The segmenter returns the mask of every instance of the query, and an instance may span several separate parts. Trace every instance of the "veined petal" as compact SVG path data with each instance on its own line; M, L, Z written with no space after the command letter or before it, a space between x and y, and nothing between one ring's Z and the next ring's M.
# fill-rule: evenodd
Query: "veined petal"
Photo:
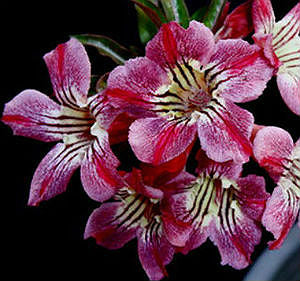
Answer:
M208 157L217 162L223 162L231 160L238 162L247 162L247 161L252 153L252 146L249 139L253 128L254 119L251 113L243 109L228 101L222 106L220 102L216 107L211 107L207 114L200 117L198 121L198 134L202 148L206 153Z
M289 231L292 227L296 220L299 211L300 205L300 199L295 193L292 189L284 189L280 186L277 186L274 190L271 197L268 201L266 207L262 220L263 225L265 226L267 230L273 233L275 240L269 243L270 249L276 249L280 248L286 237Z
M177 63L181 63L184 58L185 61L194 60L198 62L199 66L207 63L214 50L214 39L211 31L201 23L195 21L191 21L189 27L185 29L175 22L171 22L167 24L164 24L156 36L147 44L146 51L146 56L150 59L158 64L163 68L173 68Z
M293 149L294 145L293 140L288 132L280 128L274 127L264 127L258 131L254 140L253 145L253 153L260 166L264 167L270 174L270 175L276 182L280 176L283 171L283 167L284 163L286 163L285 159L288 159Z
M95 238L97 244L101 245L109 249L117 249L122 247L129 241L136 237L136 232L139 225L139 221L135 221L135 215L141 207L138 198L132 198L132 200L128 206L125 202L115 202L105 203L99 208L93 211L93 212L89 218L86 227L84 235L85 239L91 237Z
M95 200L102 202L112 197L115 193L118 187L119 188L125 185L123 180L116 170L119 164L119 162L111 150L109 145L107 132L99 128L98 131L97 136L89 147L82 162L81 169L81 181L85 190L90 197Z
M245 102L253 100L259 97L265 88L267 83L271 78L273 74L273 70L270 66L258 47L240 39L230 39L226 40L219 40L216 46L217 50L211 58L209 62L203 69L205 74L206 82L209 86L209 89L213 96L221 95L222 97L234 102Z
M84 154L90 142L89 140L84 140L68 145L58 143L43 159L36 170L33 177L31 184L30 194L28 204L32 206L36 206L42 201L50 199L55 196L65 191L68 183L71 177L74 172L80 165L82 161L82 154Z
M252 9L252 13L254 28L256 33L261 33L268 34L272 33L274 27L275 21L275 17L271 1L269 0L254 0L253 2Z
M87 96L90 85L91 69L90 63L86 52L82 44L76 39L72 38L67 43L61 44L54 50L45 55L44 58L48 68L54 92L57 98L62 105L66 105L72 108L77 108L85 105L87 101Z
M222 39L227 39L232 38L230 39L239 38L243 38L247 36L252 32L253 28L253 26L251 14L251 10L252 0L248 0L240 5L231 12L225 19L223 26L220 28L215 36L217 40Z
M160 280L166 276L167 276L167 272L165 266L170 263L173 257L175 251L173 246L167 240L164 235L162 225L160 221L153 217L149 221L145 221L142 227L138 229L137 233L138 241L138 252L140 261L142 265L150 280Z
M300 27L300 3L298 3L285 17L274 25L273 34L273 47L275 51L275 52L280 50L282 48L289 42L299 35Z
M196 122L188 119L178 120L167 120L163 118L146 118L136 120L130 127L129 138L129 142L134 152L139 160L156 165L166 162L176 157L185 151L189 145L193 142L196 132Z

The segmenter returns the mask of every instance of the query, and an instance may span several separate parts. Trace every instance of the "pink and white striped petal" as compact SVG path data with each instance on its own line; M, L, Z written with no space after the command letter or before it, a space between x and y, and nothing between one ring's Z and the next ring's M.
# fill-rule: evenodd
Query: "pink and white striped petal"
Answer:
M277 182L283 171L283 166L287 162L284 160L289 158L294 146L293 140L289 133L282 129L277 127L264 127L258 131L254 140L253 145L253 153L260 166L264 168L269 172L271 177Z
M196 133L196 125L195 121L187 119L172 120L168 120L164 118L146 118L137 120L130 126L129 137L129 142L135 154L139 160L156 165L166 162L176 157L185 151L194 140Z
M93 211L89 218L86 226L84 235L85 239L91 237L95 238L96 242L100 245L105 247L109 249L118 249L122 247L131 240L136 237L136 232L140 222L130 223L130 212L139 206L139 200L130 202L132 203L131 207L126 212L126 204L123 202L113 202L105 203L99 208Z
M81 181L84 189L91 198L97 201L103 202L107 200L113 196L118 188L122 187L125 185L123 180L117 171L117 169L119 162L111 150L108 140L108 136L107 132L99 128L96 133L96 137L89 147L85 155L81 165ZM92 130L93 132L96 130Z
M28 205L37 206L42 201L50 199L66 190L69 181L73 173L81 164L83 155L91 141L85 140L68 145L59 142L43 159L37 168L32 179Z
M271 1L269 0L254 0L252 6L252 13L254 28L256 33L270 34L273 30L275 22L275 17Z
M267 83L271 78L273 74L273 70L258 47L240 39L229 39L227 40L219 40L216 46L216 51L207 65L203 69L206 74L206 82L212 95L216 96L220 95L224 98L233 102L245 102L253 100L259 97L265 88Z
M178 63L182 63L183 60L188 61L192 60L197 62L198 66L206 64L213 53L215 48L213 33L201 23L195 21L191 21L189 27L185 29L175 22L171 22L162 26L162 27L155 37L147 44L146 51L146 56L150 59L158 64L163 68L167 69L172 68Z
M295 192L291 189L281 186L277 186L274 190L271 197L267 202L266 209L263 215L262 222L268 231L272 232L274 236L275 240L268 243L271 250L280 248L286 237L290 229L291 229L297 218L300 206L300 199Z
M198 128L198 134L202 148L206 153L208 157L217 162L225 162L231 160L238 162L247 162L252 152L252 146L249 139L253 128L254 119L251 113L243 109L228 101L223 105L212 108L207 115L202 115L197 122Z
M167 276L168 276L165 266L170 263L173 258L175 252L175 248L169 242L166 238L163 232L162 224L153 217L147 224L142 227L138 229L137 233L138 243L138 252L140 261L144 269L150 280L160 280Z
M81 107L86 105L88 92L90 86L91 68L88 56L82 44L76 39L72 38L67 43L61 44L54 50L45 55L44 59L47 65L55 95L59 102L74 109L75 108Z

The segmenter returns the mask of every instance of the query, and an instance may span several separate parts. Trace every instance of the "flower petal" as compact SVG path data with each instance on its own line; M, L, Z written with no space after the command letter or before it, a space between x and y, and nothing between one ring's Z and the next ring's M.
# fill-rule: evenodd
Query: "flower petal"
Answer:
M115 202L105 203L99 208L93 211L91 215L88 220L85 231L84 235L85 239L90 237L94 237L97 243L109 249L117 249L122 247L129 241L136 237L136 233L138 226L138 224L134 222L130 224L130 211L134 210L137 206L138 200L137 201L133 201L131 207L126 211L126 205L122 202Z
M285 15L285 17L274 25L273 34L273 47L275 51L275 52L280 50L280 49L285 47L285 45L299 35L300 27L300 3L298 3L289 13Z
M129 138L129 142L138 159L144 162L156 165L166 162L176 157L185 151L189 145L193 142L196 132L196 123L187 119L182 121L172 120L169 121L163 118L145 118L136 120L130 127Z
M72 38L67 43L61 44L54 50L45 55L44 59L47 65L55 95L62 105L67 105L72 108L77 108L85 105L87 101L87 96L90 85L91 68L88 56L82 44L76 39Z
M280 248L286 237L289 231L295 222L299 211L300 205L300 198L290 189L284 189L280 186L277 186L274 190L271 197L267 203L266 209L263 215L262 222L268 231L272 232L275 238L275 240L269 243L270 249L276 249Z
M265 88L267 83L271 78L273 74L273 69L269 64L258 47L240 39L230 39L226 40L219 40L216 46L217 50L211 58L209 63L204 67L206 82L209 86L209 89L212 94L216 96L221 95L222 97L234 102L245 102L253 100L259 97Z
M252 9L252 13L254 28L256 33L270 34L273 30L275 22L275 17L271 1L269 0L254 0L253 2Z
M146 51L146 56L150 59L158 64L163 68L174 67L177 62L182 62L183 58L185 61L194 60L198 62L199 66L207 63L214 50L214 39L211 31L201 23L195 21L191 21L189 26L186 30L175 22L171 22L162 26L162 27L155 37L147 44Z
M59 143L45 156L39 165L35 172L31 183L31 187L29 199L28 204L32 206L36 206L42 201L47 200L65 191L68 183L72 175L76 169L80 166L82 159L82 155L85 151L88 145L89 145L89 141L79 141L70 145Z
M118 175L117 169L119 162L111 150L108 140L108 135L106 131L98 129L97 137L92 143L89 147L86 153L82 163L81 170L81 181L85 190L90 197L95 200L102 202L112 197L115 193L117 188L125 186L123 180L119 174Z
M249 140L253 125L254 119L251 113L241 108L230 102L226 102L224 107L222 104L220 108L216 107L212 108L208 115L202 115L198 122L198 133L202 149L205 151L208 157L217 162L223 162L231 160L238 162L247 162L252 152L252 146Z
M289 133L284 130L280 128L274 127L264 127L258 131L254 140L253 145L253 150L254 156L258 162L260 166L264 167L270 174L275 181L277 181L283 171L283 164L285 163L284 159L289 158L294 146L293 140Z
M251 10L252 0L250 0L243 3L233 10L225 19L223 26L218 31L216 35L215 36L217 40L222 39L227 39L232 38L230 39L239 38L243 38L247 36L252 32L253 28L251 13Z
M173 258L174 252L175 252L174 248L167 240L164 236L161 223L154 218L143 227L138 229L137 233L138 241L138 252L140 261L142 265L150 280L160 280L164 277L167 276L167 272L165 268L165 265L169 264Z

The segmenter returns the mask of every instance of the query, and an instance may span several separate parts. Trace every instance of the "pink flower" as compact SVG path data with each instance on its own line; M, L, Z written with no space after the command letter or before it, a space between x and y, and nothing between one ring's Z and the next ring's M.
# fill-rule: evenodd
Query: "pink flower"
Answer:
M222 260L221 265L228 264L237 269L241 269L247 266L250 262L250 257L254 249L254 246L258 244L261 238L260 220L265 207L265 203L269 195L265 190L265 182L263 177L252 175L241 177L242 164L237 164L231 161L223 163L218 163L208 159L202 152L198 157L199 165L197 171L199 176L190 178L190 182L187 182L175 190L168 200L167 209L177 220L177 225L183 224L190 225L191 229L185 228L187 232L181 231L182 227L177 231L173 231L177 236L171 235L168 239L175 245L182 247L181 250L185 254L201 245L209 237L212 242L218 247ZM165 224L167 234L169 228L177 230L177 227L173 224Z
M134 152L139 160L157 165L169 161L182 153L194 140L197 132L203 149L211 159L222 162L232 160L239 162L246 162L253 151L249 140L253 124L253 117L251 113L237 106L235 102L241 103L255 99L261 94L272 74L272 70L261 54L259 48L240 39L226 40L221 40L215 43L214 36L210 30L200 23L192 21L188 29L184 29L174 22L163 25L159 32L148 44L146 48L146 57L141 57L130 60L123 66L119 66L111 72L108 81L108 95L115 106L123 107L127 106L132 111L146 112L145 118L140 118L131 125L129 133L129 141Z
M172 259L175 252L175 247L167 240L165 235L160 206L163 196L163 192L158 189L144 184L142 171L133 168L133 171L124 175L125 183L123 188L119 189L114 197L115 201L103 204L93 212L88 220L85 231L85 238L94 237L99 245L103 246L109 249L117 249L123 247L124 244L137 237L138 243L138 254L141 263L150 280L159 280L167 275L165 267Z
M260 165L266 169L277 184L277 185L267 203L262 222L268 231L272 232L276 240L269 243L270 249L277 249L281 246L289 231L295 222L300 209L300 139L294 144L293 140L288 132L276 127L265 127L258 131L254 140L254 155Z
M284 18L277 22L275 22L275 18L272 6L270 0L254 0L252 10L254 27L256 32L253 37L257 44L263 48L265 55L270 61L274 67L277 78L277 82L282 98L291 111L300 116L300 40L299 36L300 26L300 3L297 4Z
M2 121L10 126L15 134L29 137L47 142L62 140L45 157L39 165L33 176L28 205L38 205L42 200L47 200L65 191L70 178L74 171L81 165L81 180L85 190L92 199L102 201L108 199L114 194L118 184L117 180L118 176L116 168L120 163L112 152L109 145L107 129L112 121L116 111L108 103L104 93L88 98L88 92L90 85L90 63L84 47L76 39L72 39L66 43L59 45L56 49L44 56L49 72L55 96L60 104L56 103L44 94L35 90L25 90L5 105Z

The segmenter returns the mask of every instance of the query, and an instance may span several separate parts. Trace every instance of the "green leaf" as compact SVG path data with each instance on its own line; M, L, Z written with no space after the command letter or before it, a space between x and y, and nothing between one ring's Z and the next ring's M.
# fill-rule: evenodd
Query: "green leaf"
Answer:
M154 4L153 3L152 1L148 0L130 0L134 3L140 8L142 9L144 13L148 16L155 25L159 28L162 24L167 22L167 21L163 13L159 7Z
M113 40L105 36L100 35L88 34L83 34L81 35L71 35L73 36L70 36L75 38L85 45L87 45L95 47L101 55L107 56L111 58L118 64L124 64L125 61L132 57L132 55L130 51Z
M204 6L200 8L193 13L191 17L191 20L194 20L202 22L202 20L204 16L206 13L208 7L206 6Z
M160 0L166 15L168 21L175 21L177 22L184 27L188 27L189 23L189 14L185 3L184 0Z
M143 44L145 44L154 37L158 30L156 26L145 13L139 6L135 5L135 6L137 13L138 27L140 39Z
M207 27L212 28L216 23L221 13L226 2L226 0L211 0L210 4L205 15L203 19L203 22Z

